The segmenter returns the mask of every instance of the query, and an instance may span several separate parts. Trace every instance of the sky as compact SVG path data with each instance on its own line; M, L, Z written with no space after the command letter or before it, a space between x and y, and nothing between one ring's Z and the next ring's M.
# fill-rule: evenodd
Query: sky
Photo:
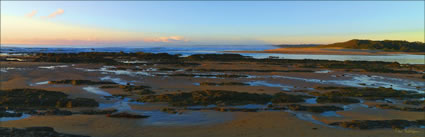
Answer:
M324 1L192 1L88 1L1 1L1 44L36 45L53 45L57 46L66 45L111 46L163 46L196 45L259 45L282 44L325 44L346 41L353 39L424 41L424 1Z

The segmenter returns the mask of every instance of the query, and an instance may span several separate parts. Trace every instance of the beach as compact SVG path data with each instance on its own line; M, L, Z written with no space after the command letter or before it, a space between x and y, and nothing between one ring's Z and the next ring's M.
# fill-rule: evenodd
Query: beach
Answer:
M19 128L38 126L45 126L54 128L57 132L98 137L121 136L259 136L368 136L421 136L425 134L423 129L416 127L410 127L403 129L380 128L376 129L352 129L329 125L330 123L357 120L385 120L400 119L412 121L417 120L423 120L423 111L408 111L376 108L375 104L388 104L401 107L409 107L420 108L424 106L409 105L403 104L403 100L393 98L391 103L381 100L367 100L360 98L362 102L352 104L330 103L319 103L312 101L300 102L295 104L310 106L334 105L342 107L342 110L319 113L286 109L278 110L268 110L267 104L232 106L222 106L233 108L241 108L242 111L223 112L210 109L206 106L198 106L202 109L185 109L181 107L175 107L159 102L136 102L140 95L117 88L102 88L98 85L51 84L47 81L56 81L68 79L73 80L109 81L124 85L140 85L149 86L155 95L210 90L220 90L272 95L281 92L292 95L304 95L312 91L326 92L316 87L336 86L349 87L382 87L419 92L424 91L425 87L421 74L383 73L356 71L347 71L343 69L301 68L294 64L283 67L282 65L266 65L261 62L239 61L191 61L197 65L153 64L124 64L116 65L72 63L18 62L2 62L1 90L24 88L41 89L52 91L60 91L72 98L84 97L93 99L100 103L99 108L61 108L75 113L83 109L116 109L120 112L147 115L151 117L140 119L112 118L102 115L94 115L76 114L64 116L58 115L33 115L26 118L15 120L1 121L1 126ZM201 84L206 83L224 83L235 82L246 83L243 85L231 84L221 85ZM162 109L171 107L178 109L178 113L168 113ZM117 95L117 98L108 99L104 96ZM254 109L256 112L246 112L242 109ZM295 103L279 103L284 106ZM218 77L225 74L230 78ZM246 77L236 77L236 75L246 75ZM193 75L174 75L183 73Z

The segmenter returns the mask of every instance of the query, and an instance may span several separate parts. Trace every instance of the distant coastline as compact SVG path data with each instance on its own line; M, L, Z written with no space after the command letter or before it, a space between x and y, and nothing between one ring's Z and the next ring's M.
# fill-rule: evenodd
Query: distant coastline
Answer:
M271 53L294 54L305 54L328 55L379 55L402 54L425 55L425 44L420 42L395 41L389 40L380 41L362 40L358 40L354 39L346 42L337 43L325 45L321 45L309 44L297 46L298 45L288 45L290 46L282 45L275 45L280 48L258 51L227 51L225 52L244 53Z
M353 49L335 48L323 48L312 47L308 48L280 48L268 50L260 51L226 51L224 52L239 53L272 53L293 54L306 54L325 55L381 55L400 54L404 54L421 55L425 55L425 52L393 52L374 50Z

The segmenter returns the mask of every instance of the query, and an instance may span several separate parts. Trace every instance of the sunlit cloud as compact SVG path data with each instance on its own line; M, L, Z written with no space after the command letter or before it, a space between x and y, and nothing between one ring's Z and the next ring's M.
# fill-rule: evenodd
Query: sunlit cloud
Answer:
M27 14L26 17L31 18L36 15L38 11L37 10L33 10L32 12Z
M59 9L52 13L48 16L44 16L41 18L55 18L55 17L63 14L64 12L64 10L60 8Z
M165 37L149 38L143 40L146 42L187 42L188 40L182 36L167 36L169 37Z

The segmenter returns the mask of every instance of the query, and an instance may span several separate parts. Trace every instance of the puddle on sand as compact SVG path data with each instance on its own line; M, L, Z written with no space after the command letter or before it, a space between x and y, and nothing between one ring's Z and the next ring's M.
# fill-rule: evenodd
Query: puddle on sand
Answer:
M21 68L9 67L2 67L4 68L0 68L0 72L8 72L10 70L22 70L25 68Z
M322 122L313 118L312 114L307 113L303 112L297 112L290 110L288 110L284 111L295 115L298 119L314 123L315 124L316 124L328 127L335 128L339 128L341 127L332 126ZM332 114L332 112L328 111L328 113L325 112L320 115L324 116L328 114ZM325 114L325 115L322 114L326 113Z
M297 112L290 110L288 110L284 111L292 114L293 114L299 119L311 122L315 124L326 126L330 127L332 127L324 123L313 118L311 114L301 112Z
M425 87L425 83L417 81L395 78L379 76L372 75L372 76L357 74L344 74L345 77L352 78L348 80L328 80L312 79L295 77L285 76L274 75L272 76L266 76L266 77L287 79L296 80L313 83L332 84L342 85L346 86L355 87L370 87L377 88L379 87L392 88L396 90L402 90L415 91L419 93L424 93L423 88ZM367 83L370 85L363 84L361 83ZM417 87L422 87L419 89L415 88Z
M379 87L392 88L398 90L404 90L415 91L419 93L424 93L423 87L424 88L425 87L425 83L417 81L401 79L397 78L385 77L381 76L371 75L349 74L346 74L347 77L351 77L353 79L351 80L342 80L340 81L332 80L329 82L337 83L343 85L351 86L370 87ZM360 83L367 83L371 85L363 85ZM417 89L416 87L422 87L422 90L421 88Z
M320 114L321 116L330 117L343 117L335 112L337 111L327 111L325 112L324 112Z
M116 102L112 103L100 103L98 108L101 109L108 109L112 108L118 110L119 112L124 111L130 111L132 110L130 105L128 104L130 103L134 103L129 101L131 100L130 98L126 98L122 99L114 98L114 100L118 100ZM141 104L141 105L144 103L134 102L136 104Z
M100 80L105 81L111 81L121 85L128 85L126 84L134 85L134 84L127 81L125 81L119 78L113 78L109 76L105 76L105 77L100 78Z
M360 98L360 102L356 104L352 104L346 105L343 106L344 111L352 110L354 108L361 107L365 108L369 108L369 106L365 104L364 105L364 100L361 100Z
M232 113L210 111L206 112L196 111L187 111L181 114L171 114L159 111L146 111L148 112L143 112L144 115L149 115L150 117L144 120L143 123L145 125L155 125L159 126L176 125L199 125L208 124L219 123L231 120L233 116L232 117Z
M87 87L83 87L83 91L84 90L88 92L104 96L112 96L111 94L105 91L104 91L97 87L89 86Z
M305 103L310 104L317 104L317 98L308 98L310 99L305 99Z
M126 112L149 116L151 116L143 120L143 125L156 125L160 126L173 125L198 125L215 123L222 122L229 120L231 120L231 113L226 113L210 111L211 112L190 111L186 111L181 114L172 114L164 112L157 110L150 111L136 110L132 109L129 104L133 104L144 105L144 103L136 102L130 102L131 98L126 98L122 99L114 98L119 100L113 103L107 104L100 104L98 109L107 109L112 108L116 109L120 112ZM203 108L208 107L215 107L215 105L210 106L197 106ZM190 108L198 108L194 106Z
M69 66L67 65L59 65L55 66L39 66L38 68L47 69L54 70L52 69L59 68L64 68Z
M253 81L249 82L245 82L251 86L259 86L274 87L278 87L285 91L292 91L290 90L294 88L293 86L289 86L280 84L277 84L269 83L265 81Z
M111 70L111 68L116 68L113 66L104 66L99 69L94 69L78 68L74 68L76 69L85 71L90 72L102 72L102 74L106 74L111 73L116 75L120 75L137 76L141 76L139 75L146 76L153 76L147 72L143 71L139 71L123 70Z
M232 106L231 106L232 108L247 109L266 109L267 107L267 105L257 104L245 104L247 105ZM270 103L272 102L268 103L268 104L272 104Z
M31 115L23 113L22 112L22 116L18 117L0 117L0 122L9 121L19 120L31 117ZM7 110L9 111L5 111L11 113L16 113L13 111Z
M318 71L313 72L315 73L329 73L333 71L330 70L320 70Z
M31 86L45 85L49 83L49 81L40 81L42 82L38 82L29 84Z
M143 63L144 64L149 62L145 61L141 61L137 60L131 61L125 60L127 61L120 61L121 63L130 64L136 64Z

